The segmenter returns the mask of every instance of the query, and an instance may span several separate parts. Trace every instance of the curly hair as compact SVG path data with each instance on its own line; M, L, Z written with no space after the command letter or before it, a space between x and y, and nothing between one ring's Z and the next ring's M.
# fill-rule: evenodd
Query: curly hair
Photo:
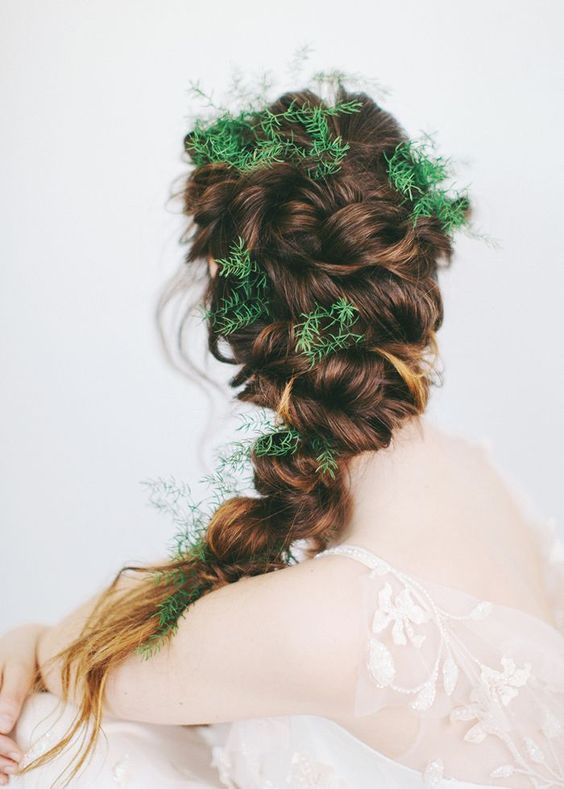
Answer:
M205 532L206 557L190 556L179 562L187 586L195 585L205 593L247 576L284 567L284 551L296 540L304 540L308 559L338 539L348 524L352 505L348 473L349 461L359 453L385 448L404 421L425 411L434 377L435 335L444 318L437 271L450 263L453 251L451 237L436 216L412 216L412 203L389 182L387 160L408 136L395 119L364 92L350 93L340 86L339 99L361 101L360 112L329 117L330 130L350 147L337 172L317 181L308 175L304 161L282 161L243 172L223 162L204 163L191 170L183 188L183 208L191 223L183 239L190 242L184 265L200 270L209 258L223 259L238 236L266 274L271 292L271 312L225 335L208 323L208 348L216 359L238 367L230 382L240 400L273 410L304 437L297 452L282 456L252 455L254 483L258 496L234 496L217 507ZM63 652L63 690L68 694L72 675L81 679L82 702L76 723L65 739L30 766L34 767L58 753L82 725L95 720L94 730L75 772L93 747L101 714L103 689L109 672L159 629L156 611L169 592L165 582L155 583L155 573L172 568L169 564L135 570L147 573L135 589L119 594L116 580L102 598L78 639ZM296 348L296 323L317 304L328 305L343 297L356 307L363 341L325 356L312 366ZM311 438L321 435L331 440L338 460L335 478L320 474ZM229 277L209 276L202 302L211 310L217 309L233 287ZM322 105L324 100L309 90L286 93L269 106L273 113L282 113L292 104ZM300 124L284 121L279 133L307 145L307 133Z
M340 88L339 100L360 100L361 112L329 119L334 130L350 147L339 172L321 182L313 180L295 162L281 162L243 174L223 163L206 164L193 170L184 187L184 211L193 218L194 231L186 263L195 264L203 258L224 258L233 239L242 235L250 252L266 272L272 295L270 314L225 336L209 327L209 349L217 359L239 367L229 385L240 388L235 397L275 411L304 437L324 435L336 448L340 466L335 480L316 473L317 462L306 439L296 454L280 457L264 455L253 458L254 481L261 498L240 498L217 510L208 532L209 547L222 581L254 572L253 559L259 548L271 552L274 563L282 546L304 538L312 555L337 539L347 521L351 504L346 482L347 460L361 452L388 447L394 430L408 417L421 413L426 408L433 369L430 360L436 350L435 335L444 317L437 277L438 267L450 263L453 243L436 216L421 217L414 224L410 205L389 182L386 160L407 137L394 118L364 93L351 94ZM296 349L295 327L303 313L311 312L317 303L330 304L343 297L359 310L355 330L363 334L364 342L328 355L311 367ZM230 293L229 277L211 277L203 300L213 312ZM321 99L310 91L283 94L269 109L281 114L292 104L321 104ZM281 133L300 143L306 134L299 124L287 123ZM227 342L230 356L221 345Z

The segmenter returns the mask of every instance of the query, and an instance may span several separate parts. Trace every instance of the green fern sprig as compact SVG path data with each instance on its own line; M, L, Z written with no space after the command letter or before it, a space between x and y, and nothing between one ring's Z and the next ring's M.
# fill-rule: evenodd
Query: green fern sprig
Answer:
M267 414L267 410L263 408L259 408L247 413L238 413L237 417L240 423L236 429L237 431L244 430L248 431L253 430L257 433L273 428L274 426L271 415Z
M251 450L254 439L250 438L244 440L229 442L223 452L218 455L215 469L212 473L204 476L201 481L206 483L211 491L211 502L214 509L218 507L229 497L239 495L253 486L253 475L250 463Z
M173 538L170 554L171 561L177 562L191 556L206 562L207 550L204 536L209 519L209 514L203 506L203 501L194 501L190 487L185 483L177 483L174 477L167 479L143 480L142 484L150 488L149 504L162 513L171 517L176 527L176 532ZM155 615L158 620L156 633L138 647L137 653L146 659L158 652L167 640L174 635L178 627L178 621L189 605L200 597L205 591L203 586L190 582L189 575L182 568L174 567L170 570L155 572L153 578L155 583L163 583L170 587L172 591L158 606Z
M206 564L210 557L205 533L213 513L230 497L244 494L253 484L252 474L244 476L251 464L251 454L282 456L296 452L302 439L296 428L283 424L276 424L262 411L240 416L241 422L237 430L263 430L259 436L252 435L241 440L229 442L218 450L214 472L200 478L212 491L207 498L195 502L190 486L185 483L177 483L173 476L167 479L145 480L141 483L150 487L149 503L162 513L171 517L177 528L170 556L171 560L179 564L171 569L154 573L154 582L170 587L170 593L156 608L157 627L155 633L137 648L137 653L145 659L155 655L178 630L179 622L192 604L208 591L208 585L197 581L189 558ZM337 466L333 450L328 442L315 437L313 447L317 453L318 471L333 476ZM282 541L280 547L280 561L289 565L298 562L291 546ZM272 562L272 554L264 555L265 566ZM256 555L255 560L260 561L261 557Z
M266 273L250 255L249 251L245 247L244 239L240 236L230 245L230 253L228 257L218 259L218 276L230 277L236 280L228 296L222 297L218 308L205 310L203 315L209 319L214 330L223 336L227 336L244 327L251 325L261 318L269 316L271 307L268 291L268 281Z
M275 422L270 418L266 418L263 414L241 415L242 423L237 429L248 429L252 427L261 434L247 440L244 444L247 460L252 452L257 456L271 455L280 456L294 453L299 447L301 436L299 432L295 427L287 425L281 420Z
M171 559L176 560L184 556L189 549L200 539L207 525L206 514L202 507L203 501L195 501L190 487L187 483L177 483L173 476L166 479L160 477L154 480L144 480L140 483L150 489L148 503L162 514L171 518L176 528L170 554Z
M299 448L304 438L294 426L278 427L270 433L259 436L254 445L254 451L257 456L265 455L281 457L294 454ZM312 445L318 465L316 469L316 473L328 474L334 479L338 468L338 464L336 452L333 443L316 435L312 440Z
M310 368L326 356L335 352L359 343L364 339L364 335L352 332L351 327L357 320L358 309L344 298L340 298L328 307L317 305L313 311L301 314L304 320L294 325L296 340L296 350L306 355L311 360Z
M138 647L136 651L142 659L146 660L158 653L162 648L177 632L180 620L190 606L200 598L207 590L204 586L195 583L189 586L189 580L185 574L174 571L156 574L154 579L156 583L164 583L174 590L158 605L155 615L158 619L157 631Z
M301 441L301 436L298 430L294 426L276 427L272 432L266 433L258 437L253 446L253 450L256 456L284 456L295 453L298 449Z
M431 154L432 143L428 137L419 142L410 140L400 143L394 150L391 156L384 155L387 165L388 176L391 183L397 190L413 203L412 211L413 223L416 224L419 217L435 216L441 223L446 234L450 234L468 223L467 213L470 203L466 192L454 192L439 185L445 182L450 176L450 160Z
M208 497L195 502L189 484L176 482L174 478L150 480L145 480L141 483L150 487L149 503L162 513L171 516L176 527L170 558L174 562L184 562L191 558L205 563L210 558L205 537L209 522L215 510L231 496L241 495L247 488L252 486L252 480L243 475L254 439L250 438L243 441L232 442L221 448L218 454L216 467L212 473L201 477L200 482L207 484L211 492ZM158 619L156 632L136 650L144 658L148 658L157 653L161 648L177 631L179 620L189 607L207 591L207 587L197 583L191 576L190 565L186 564L187 570L182 566L153 574L155 583L164 584L170 587L171 593L158 605L155 615Z
M410 140L403 142L397 146L391 156L383 155L388 164L388 173L390 180L396 189L406 195L411 199L416 199L418 195L425 193L447 178L449 173L447 160L440 156L434 157L429 153L429 143L425 141L418 143Z
M312 141L311 147L307 152L307 157L317 161L316 167L308 169L308 173L314 178L318 178L332 174L338 170L350 146L342 141L340 136L332 140L327 118L331 113L326 112L320 107L314 107L309 116L303 119L303 124Z
M313 449L317 452L316 459L319 464L316 471L325 474L329 474L334 480L338 467L337 454L333 444L329 441L316 436L312 442Z
M469 199L466 194L461 193L454 197L447 194L444 189L432 191L422 196L415 202L412 213L415 223L420 216L434 216L438 218L447 234L451 234L468 223L467 212L470 205Z
M219 268L218 272L220 276L233 276L243 280L249 278L255 267L249 252L245 247L245 241L240 235L231 245L230 256L226 258L218 258L216 262Z
M226 336L254 323L262 317L267 317L269 313L267 302L260 299L249 302L245 302L241 294L237 293L224 299L220 308L212 312L208 312L208 316L212 319L214 328L219 334Z
M196 119L193 130L185 136L185 148L196 166L211 163L225 163L243 172L285 161L313 160L307 171L314 178L320 178L338 171L349 147L339 136L332 138L327 118L343 113L352 113L360 110L362 103L356 100L337 102L334 106L323 107L305 102L299 106L294 99L285 111L275 114L267 108L252 111L247 109L235 114L227 110L222 112L211 122L201 119ZM308 147L298 145L282 133L283 121L301 124L312 141Z

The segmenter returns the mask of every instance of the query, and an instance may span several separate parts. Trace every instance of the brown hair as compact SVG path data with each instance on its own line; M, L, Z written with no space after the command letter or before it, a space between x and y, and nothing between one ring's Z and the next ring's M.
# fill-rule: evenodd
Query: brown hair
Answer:
M378 450L389 445L393 432L408 418L424 412L434 374L435 335L444 317L437 276L439 266L450 263L452 243L437 217L422 216L414 223L410 203L389 182L386 159L407 136L394 118L364 93L351 93L339 88L339 100L361 100L361 111L329 118L330 130L350 146L338 172L321 181L310 178L299 162L282 162L244 173L223 163L204 164L191 170L183 190L184 213L192 220L184 240L190 241L185 264L200 271L208 257L225 258L234 239L240 236L267 275L272 294L272 314L222 338L209 326L209 350L217 359L238 367L230 382L238 399L271 409L305 436L320 435L330 438L337 452L338 466L335 480L317 472L317 462L306 440L293 455L252 457L256 497L232 497L215 510L206 533L207 561L194 557L179 562L189 581L209 592L237 579L283 567L282 553L293 541L304 540L308 558L338 539L349 519L351 504L347 473L349 459L362 452ZM90 739L74 769L73 776L94 745L102 711L102 697L108 673L158 630L157 606L170 594L166 584L154 583L154 572L171 566L138 569L142 576L135 589L119 594L115 583L105 592L81 634L62 654L64 694L68 695L72 675L83 698L75 724L64 740L31 765L39 765L61 751L83 725L94 723ZM311 368L308 359L295 351L294 325L318 303L330 304L343 296L359 310L354 330L364 334L364 342L324 357ZM217 276L208 281L202 302L213 311L229 293L229 278ZM293 102L323 104L322 98L306 90L284 94L269 107L274 113L283 112ZM287 122L282 131L307 144L307 135L301 126Z

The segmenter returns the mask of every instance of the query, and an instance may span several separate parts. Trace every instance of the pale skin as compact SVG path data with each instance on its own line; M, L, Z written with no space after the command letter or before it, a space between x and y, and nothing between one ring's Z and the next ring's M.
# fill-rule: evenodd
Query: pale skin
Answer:
M343 556L333 556L305 561L273 573L244 579L204 596L191 607L170 645L148 661L133 655L110 674L104 701L107 714L135 721L190 725L257 717L307 713L329 717L369 741L369 737L350 716L357 658L363 636L359 590L354 581L365 568ZM409 572L527 612L552 624L549 604L541 583L539 554L520 512L502 480L493 471L482 448L449 436L422 419L413 419L401 429L388 449L356 456L350 470L355 513L341 541L363 545ZM45 687L57 696L62 692L58 665L46 663L76 636L98 597L93 597L54 626L28 625L11 631L0 639L0 784L7 783L23 754L11 734L29 690L36 663L40 666ZM398 720L395 733L387 721L385 734L373 734L375 747L389 741L391 755L404 724ZM138 581L127 575L122 581L124 589ZM209 260L212 277L218 266Z

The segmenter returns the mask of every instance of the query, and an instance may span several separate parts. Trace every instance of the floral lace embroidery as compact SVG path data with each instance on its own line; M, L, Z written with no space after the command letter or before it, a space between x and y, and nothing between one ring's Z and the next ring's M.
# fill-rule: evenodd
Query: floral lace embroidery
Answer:
M237 749L238 754L242 757L245 763L245 768L252 774L253 786L261 787L259 789L277 789L270 779L265 779L263 775L263 768L262 755L260 751L250 747L244 738ZM214 745L211 750L212 754L211 765L217 769L219 781L230 789L239 789L239 786L233 782L233 778L234 764L231 758L229 748L224 745Z
M423 778L425 785L433 787L439 785L443 779L444 767L443 761L439 759L429 762L426 766L423 774Z
M373 615L368 648L368 671L379 687L390 687L399 693L415 696L410 705L414 710L425 711L431 707L436 697L438 678L442 675L443 687L446 694L451 696L458 680L459 668L453 656L447 624L449 619L460 621L466 619L478 620L490 615L492 605L485 601L479 603L466 615L453 615L441 609L420 583L393 569L387 562L369 554L371 577L393 575L403 586L394 599L391 585L387 582L378 594L378 606ZM411 688L394 684L396 669L392 654L378 636L391 624L391 635L393 643L398 646L410 644L419 649L425 641L425 633L417 632L416 627L431 621L439 629L439 646L433 668L425 681ZM339 553L367 558L362 550L342 545Z
M122 787L126 786L131 776L130 769L130 758L128 753L127 753L112 766L112 774L113 782Z
M311 760L307 754L297 751L292 755L290 772L286 779L287 785L294 789L349 789L347 784L341 779L337 775L333 767L323 763Z
M231 789L237 789L231 779L232 764L228 752L224 746L214 745L211 750L212 757L211 760L211 765L217 769L220 782Z
M316 558L331 554L345 555L360 561L371 570L370 577L389 576L401 586L395 596L391 585L387 580L378 593L377 606L371 620L366 662L369 675L377 687L390 689L407 696L411 696L410 707L419 712L427 711L434 705L439 689L451 697L459 681L460 667L455 658L454 640L450 626L451 622L483 619L489 616L494 606L487 601L481 601L466 614L454 615L440 607L421 583L412 577L397 570L384 560L361 547L343 545L320 552ZM513 761L493 768L490 778L506 778L517 774L528 777L533 787L564 787L564 771L555 759L550 767L545 753L531 737L513 738L503 725L503 711L533 677L530 663L518 664L509 656L501 657L500 666L485 665L467 651L466 656L479 670L479 680L471 690L468 704L451 709L450 721L467 721L471 724L463 737L466 742L479 744L488 736L498 737L506 746ZM381 639L381 635L390 627L391 641L398 647L409 646L420 649L427 635L417 629L426 623L431 623L437 631L438 643L432 667L424 681L409 688L396 683L396 664L391 651ZM427 763L423 773L425 783L431 786L438 785L443 779L444 764L440 758ZM562 734L562 723L548 710L544 710L544 725L539 733L549 739Z
M289 770L285 780L285 786L291 789L350 789L347 783L338 776L332 766L321 762L312 760L308 754L296 750L291 757ZM234 765L225 747L216 745L212 749L212 756L211 765L217 769L220 782L231 789L237 789L231 778ZM275 785L269 780L264 781L257 771L257 763L249 765L250 750L245 749L245 760L246 766L251 768L253 779L261 789L276 789Z
M428 621L428 615L419 605L414 602L409 589L405 587L392 601L392 586L387 582L379 594L379 605L372 622L372 631L376 633L383 631L388 625L392 623L392 637L395 645L403 645L407 644L406 635L414 646L420 647L425 639L424 635L415 633L413 624L420 624Z

